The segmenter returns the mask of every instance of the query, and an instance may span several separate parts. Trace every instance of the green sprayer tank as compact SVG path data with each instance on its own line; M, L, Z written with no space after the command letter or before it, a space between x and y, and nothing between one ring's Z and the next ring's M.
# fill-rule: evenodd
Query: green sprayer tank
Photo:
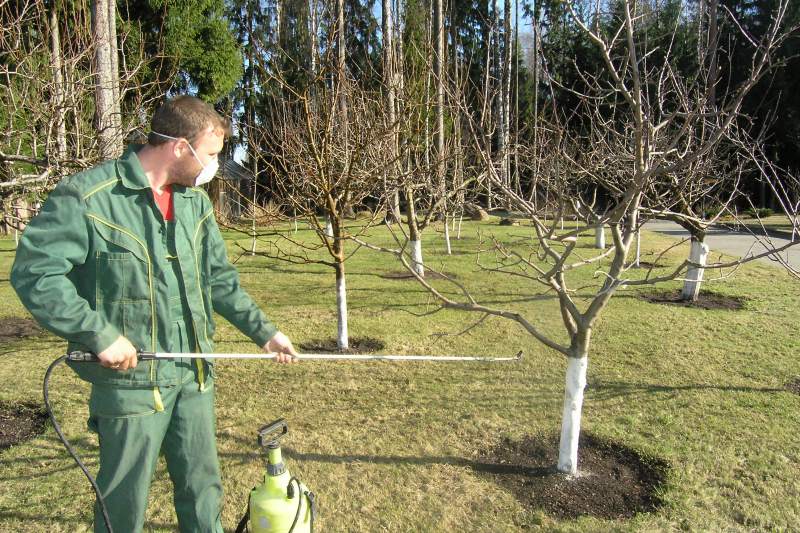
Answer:
M289 473L283 461L280 447L278 442L288 431L288 427L284 419L280 419L265 426L259 430L259 444L267 448L268 459L266 472L263 483L254 487L250 493L248 512L241 524L248 523L249 533L312 533L314 524L314 495L307 487Z

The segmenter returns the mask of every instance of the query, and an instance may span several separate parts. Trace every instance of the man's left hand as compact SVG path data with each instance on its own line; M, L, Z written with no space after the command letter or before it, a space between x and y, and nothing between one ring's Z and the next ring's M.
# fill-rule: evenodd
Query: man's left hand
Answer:
M286 335L279 331L263 346L263 350L268 353L275 353L276 355L274 361L281 363L292 363L296 361L295 356L299 355L296 351L291 341Z

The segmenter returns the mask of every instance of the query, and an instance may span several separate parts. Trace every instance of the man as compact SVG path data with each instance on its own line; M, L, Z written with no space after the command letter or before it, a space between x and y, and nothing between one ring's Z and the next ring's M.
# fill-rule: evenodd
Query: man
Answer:
M241 287L236 269L229 263L209 198L198 186L213 178L224 139L229 135L229 124L206 103L185 95L165 102L154 114L147 145L129 148L123 156L62 180L22 236L10 279L24 305L43 326L68 341L68 349L96 352L101 363L74 363L72 369L91 384L89 427L99 435L100 465L97 481L116 532L142 531L150 482L160 453L164 454L174 489L174 501L181 532L221 532L220 509L222 490L214 433L214 371L211 361L183 359L137 362L137 350L180 353L213 351L213 310L222 315L267 352L275 352L277 362L291 362L296 353L289 339L275 328ZM107 531L99 508L95 506L95 532Z

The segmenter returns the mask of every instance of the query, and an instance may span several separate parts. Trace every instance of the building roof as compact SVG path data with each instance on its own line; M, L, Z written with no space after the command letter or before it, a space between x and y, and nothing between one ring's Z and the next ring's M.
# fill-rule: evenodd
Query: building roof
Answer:
M228 181L232 181L253 180L252 172L247 169L235 161L231 158L220 155L220 167L217 174L218 178Z

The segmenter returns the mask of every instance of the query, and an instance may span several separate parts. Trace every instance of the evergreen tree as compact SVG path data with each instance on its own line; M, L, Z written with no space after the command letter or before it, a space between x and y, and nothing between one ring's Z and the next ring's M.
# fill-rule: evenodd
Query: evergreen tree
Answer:
M149 82L156 83L162 92L178 92L195 91L199 97L214 103L227 95L233 90L242 73L242 57L228 22L224 16L224 0L131 0L120 5L119 14L128 28L134 30L128 50L136 50L139 45L153 61L142 75Z

